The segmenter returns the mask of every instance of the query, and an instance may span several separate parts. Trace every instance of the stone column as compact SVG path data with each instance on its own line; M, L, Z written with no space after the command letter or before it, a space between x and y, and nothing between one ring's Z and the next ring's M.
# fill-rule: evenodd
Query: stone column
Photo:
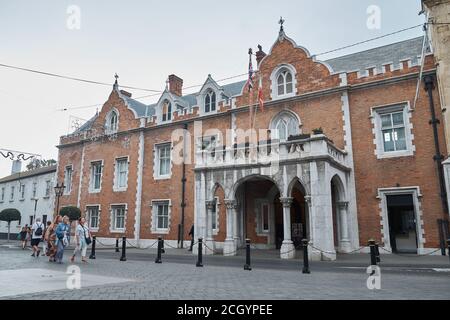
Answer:
M321 255L320 251L313 248L314 244L314 217L312 207L312 197L310 196L306 196L304 197L305 199L306 205L308 212L307 214L309 230L308 240L309 240L310 247L308 249L308 255L310 260L319 261L321 260Z
M291 238L291 225L290 210L293 198L280 198L280 202L282 203L283 207L283 227L284 239L282 243L280 254L281 259L293 259L295 256L295 248Z
M340 231L339 236L340 234L339 244L340 250L343 252L350 252L351 250L351 244L349 239L348 224L348 213L347 215L349 202L347 201L338 201L337 204L338 213L339 219L339 223L338 225L340 229Z
M205 244L206 244L205 249L205 254L214 254L215 244L213 237L213 219L212 214L213 210L216 205L216 204L215 200L208 200L210 201L206 201L207 215L207 226Z
M224 201L226 208L226 226L227 224L226 233L226 237L224 245L223 252L224 256L229 256L236 255L236 244L234 238L234 226L233 219L235 216L235 212L237 208L237 201L235 200L224 200Z

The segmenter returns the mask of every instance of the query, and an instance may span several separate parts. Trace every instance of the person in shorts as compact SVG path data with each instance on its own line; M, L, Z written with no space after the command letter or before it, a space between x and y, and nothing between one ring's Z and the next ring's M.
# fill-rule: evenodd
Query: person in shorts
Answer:
M39 244L42 238L44 231L44 226L40 218L37 218L34 224L32 225L31 230L31 244L33 252L31 256L35 257L39 257L40 253Z

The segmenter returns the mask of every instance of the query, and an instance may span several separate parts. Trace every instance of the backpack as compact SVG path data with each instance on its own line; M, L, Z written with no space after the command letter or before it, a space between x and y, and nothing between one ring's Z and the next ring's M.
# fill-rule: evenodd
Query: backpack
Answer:
M38 236L42 236L43 233L42 224L40 225L38 225L38 227L35 231L35 235Z

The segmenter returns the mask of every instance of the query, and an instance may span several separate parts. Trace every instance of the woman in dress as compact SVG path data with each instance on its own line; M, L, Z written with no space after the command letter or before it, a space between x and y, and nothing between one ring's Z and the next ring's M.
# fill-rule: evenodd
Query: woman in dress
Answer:
M24 250L26 247L28 239L28 224L27 224L21 229L20 234L20 239L22 242L22 249Z
M62 216L59 215L55 217L55 218L51 225L47 228L45 235L45 239L47 242L47 253L46 253L49 258L49 262L55 262L55 256L57 252L56 239L56 229L59 224L62 220Z
M78 221L78 225L77 225L75 234L76 238L76 246L74 250L73 254L70 260L73 263L75 260L76 255L79 250L81 252L81 256L82 262L87 263L86 256L87 249L88 245L91 242L88 240L91 236L88 227L84 225L86 221L84 217L80 217Z
M55 259L57 263L62 264L62 261L64 252L64 248L69 245L70 239L70 224L69 226L70 221L68 216L64 216L62 222L59 223L56 229L56 240L57 252L55 256Z

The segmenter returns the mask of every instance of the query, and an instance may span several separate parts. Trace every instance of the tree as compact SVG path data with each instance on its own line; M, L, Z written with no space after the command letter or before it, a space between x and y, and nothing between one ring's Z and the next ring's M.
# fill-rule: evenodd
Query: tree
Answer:
M7 242L9 242L10 238L10 225L12 221L18 221L21 219L21 215L19 211L17 209L11 208L7 208L9 209L5 209L0 212L0 221L4 221L8 223L8 235Z
M44 160L46 159L40 159L34 158L27 164L26 168L28 171L33 170L40 168L49 166L54 165L56 164L56 160L52 159Z
M66 214L69 218L70 222L77 220L81 217L81 211L78 207L72 206L67 206L69 207L64 207L60 209L59 214L62 216L66 216Z

